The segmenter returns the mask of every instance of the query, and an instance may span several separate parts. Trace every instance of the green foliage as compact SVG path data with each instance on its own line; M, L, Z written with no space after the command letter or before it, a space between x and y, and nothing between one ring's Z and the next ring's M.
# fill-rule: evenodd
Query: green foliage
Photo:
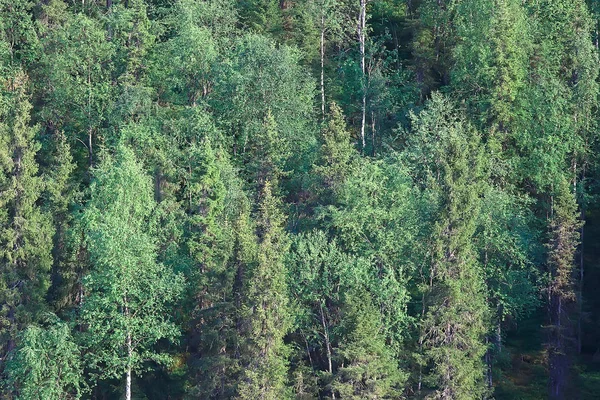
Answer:
M251 144L258 140L257 135L264 130L264 122L270 112L287 147L292 151L293 157L289 162L290 166L302 165L302 158L306 151L313 147L314 141L311 132L311 122L310 117L313 111L313 81L303 68L298 65L299 54L293 49L285 46L278 47L270 40L260 36L249 34L235 41L233 50L227 62L223 64L210 103L214 108L217 119L224 132L228 133L227 144L231 146L234 155L244 157L241 159L256 158L263 156L253 152L249 153Z
M261 399L419 398L458 399L543 397L544 384L553 398L583 398L593 392L598 336L598 205L598 54L599 8L597 0L384 0L359 2L342 0L42 0L0 1L0 379L7 383L2 398L84 398L119 398L142 398Z
M443 399L465 399L485 395L483 356L486 350L484 339L488 315L486 304L486 290L481 268L477 260L472 244L476 220L480 210L483 174L484 170L483 149L477 133L441 95L434 94L427 108L419 116L409 143L408 153L417 171L423 171L438 205L428 257L431 261L424 286L424 318L421 324L422 333L419 341L423 351L423 366L430 371L425 380L435 391L435 397Z
M175 274L164 265L157 262L157 248L152 233L155 224L151 217L155 207L150 181L130 150L120 146L115 157L106 156L101 165L95 172L95 180L91 188L91 196L83 216L86 237L85 241L93 267L91 272L84 279L85 294L80 321L86 326L85 336L86 362L92 372L102 378L121 378L129 368L135 372L142 372L147 361L152 360L161 363L169 363L168 355L156 351L153 346L161 339L175 340L180 332L165 310L179 297L182 287L182 277Z
M111 60L115 53L114 44L107 40L104 28L100 21L81 14L71 14L61 9L61 2L50 2L48 12L56 19L53 24L44 29L44 36L42 43L44 50L36 75L41 77L37 83L43 88L39 96L46 105L40 112L40 116L46 124L64 131L67 136L77 138L79 142L77 149L85 151L89 165L95 161L93 157L97 139L111 105L111 97L115 94L111 78L113 67Z
M259 398L276 400L289 397L289 389L286 385L288 365L287 360L288 349L283 341L291 326L287 294L287 274L285 269L284 258L289 246L289 240L283 229L284 218L281 213L278 199L272 195L270 182L267 181L262 191L257 220L257 226L259 241L256 263L250 271L243 305L247 328L243 334L245 351L244 370L236 398L249 400Z
M16 394L16 399L24 399L31 400L40 399L65 400L81 398L83 391L83 380L79 347L72 336L70 326L58 320L45 327L31 325L20 335L19 344L9 360L7 366L8 384Z
M195 3L189 2L178 2L168 21L170 29L174 30L175 34L168 40L158 45L154 58L152 73L152 79L159 88L159 96L179 104L195 105L212 91L214 84L214 74L212 70L219 56L218 40L220 36L231 32L227 30L222 33L219 29L226 29L229 19L234 20L227 7L227 3L217 2Z
M345 293L360 285L367 276L366 264L342 252L335 241L330 242L322 231L314 231L297 237L288 256L289 286L292 299L297 299L292 305L295 318L295 331L304 343L298 343L298 348L305 350L311 362L314 352L324 362L319 366L313 365L311 373L302 371L301 364L294 366L296 373L303 374L296 378L313 377L319 380L319 389L329 392L333 390L330 384L335 369L337 370L338 363L336 359L340 340L345 335L341 323L341 307L343 306ZM302 384L296 391L306 390ZM298 356L305 357L304 351L299 352Z
M406 377L398 368L397 362L385 344L385 339L381 332L382 321L378 318L378 313L367 292L359 290L347 293L342 312L344 335L337 357L340 367L335 376L332 385L334 392L338 393L341 399L389 399L400 398L402 391L402 385Z
M35 26L31 17L31 14L33 10L34 2L27 0L18 0L14 1L6 0L0 1L0 14L2 17L0 20L0 38L6 44L12 60L18 63L29 64L34 62L39 54L39 42L35 30Z
M52 262L52 239L53 231L50 216L37 205L44 183L38 173L38 165L35 158L40 146L35 137L38 128L29 126L31 106L24 88L28 79L20 70L2 79L0 119L0 196L0 341L0 355L5 356L14 346L18 332L35 320L37 315L46 308L44 300L49 284L49 273Z
M193 351L199 359L191 359L190 366L195 378L189 394L203 398L225 398L233 396L240 363L234 355L239 349L239 326L240 312L235 305L239 303L240 279L245 277L244 271L255 258L255 238L248 216L248 200L242 190L240 182L226 155L222 150L214 150L207 140L198 146L194 146L189 149L191 172L185 193L188 200L187 231L187 247L194 264L188 272L188 295L192 310L190 324L193 328L188 339L198 349Z
M358 154L352 145L350 135L347 129L342 111L336 103L331 103L330 110L327 123L322 130L322 137L323 143L321 147L320 162L314 169L316 173L320 176L322 180L319 184L333 193L346 181L348 175L352 173Z

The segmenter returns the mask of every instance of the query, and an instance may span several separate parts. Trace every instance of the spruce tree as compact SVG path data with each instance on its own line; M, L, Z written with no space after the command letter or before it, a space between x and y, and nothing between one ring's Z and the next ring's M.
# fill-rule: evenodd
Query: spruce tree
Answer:
M246 315L246 330L244 334L244 372L239 385L237 398L241 400L259 399L272 400L290 398L290 392L287 382L289 350L282 340L291 328L291 322L288 298L287 274L284 262L289 246L289 240L283 227L284 217L280 209L280 201L272 195L271 183L267 181L260 195L259 211L257 217L258 245L256 262L248 276L245 298L242 306Z
M352 144L350 134L347 129L342 110L335 102L331 103L327 121L322 130L322 142L319 163L313 168L321 179L316 190L326 191L321 196L323 197L322 201L331 201L333 200L326 198L336 193L356 166L356 160L358 153Z
M449 101L435 93L427 108L418 117L408 150L411 158L417 162L414 168L425 171L437 209L431 238L429 259L430 263L424 294L424 306L419 345L423 353L423 364L419 376L418 388L422 389L421 381L433 389L433 397L447 400L481 398L486 392L483 358L486 348L484 341L487 330L487 312L485 287L482 272L472 245L476 218L480 208L481 183L483 176L483 148L477 133L457 112Z
M576 396L579 389L574 383L576 374L573 364L578 345L573 352L572 343L578 341L577 325L581 322L579 286L583 271L581 263L577 275L573 248L579 245L580 240L574 232L579 229L576 219L577 209L573 202L582 202L586 188L582 184L590 159L590 144L596 138L594 118L599 90L597 82L598 70L598 54L590 38L593 27L585 1L544 0L528 4L528 12L534 17L535 41L533 55L539 61L532 65L529 83L524 93L527 109L519 120L519 131L516 137L518 176L527 185L533 186L533 192L536 197L538 218L546 225L546 241L549 245L542 270L550 277L548 285L547 343L550 397L560 399ZM577 194L577 188L585 189ZM565 295L572 290L574 295Z
M372 302L370 294L361 287L357 287L345 294L344 305L342 309L341 324L343 335L335 358L339 366L335 374L332 385L333 391L341 399L395 399L402 396L402 389L406 375L402 373L398 367L398 361L394 358L392 353L385 343L385 338L382 334L382 322L379 311Z
M77 228L72 208L79 194L77 186L77 181L73 174L76 167L71 152L71 147L67 137L61 130L53 134L46 157L48 165L43 166L47 182L44 199L47 209L52 213L55 230L53 245L54 262L52 270L52 285L50 289L48 298L56 309L61 309L75 304L80 290L80 284L81 272L85 266L77 262L77 252L78 240L75 240Z
M192 311L183 318L189 326L187 341L190 354L189 361L191 381L190 395L202 398L231 398L235 392L235 384L240 371L239 353L241 329L240 292L246 282L246 269L256 258L256 241L249 215L250 204L242 188L242 184L225 153L220 149L216 149L206 140L199 144L190 146L186 153L189 157L189 171L184 196L186 204L186 247L192 262L188 272L188 291L185 302Z
M575 321L578 312L576 291L580 289L577 283L575 265L574 261L577 248L580 242L580 229L583 224L579 220L578 205L568 182L562 180L556 188L556 194L553 198L552 213L550 220L550 235L548 245L548 265L550 278L548 311L549 323L548 341L547 345L550 383L550 399L562 399L576 392L571 382L574 380L572 354L576 353L576 326Z
M45 298L49 285L49 274L52 263L52 238L53 232L50 216L41 210L38 204L45 183L38 174L38 165L35 158L40 146L36 139L38 129L29 125L31 107L26 94L27 77L23 72L17 71L2 79L3 90L0 94L0 191L0 271L0 357L4 358L15 346L18 333L37 319L39 314L47 308Z

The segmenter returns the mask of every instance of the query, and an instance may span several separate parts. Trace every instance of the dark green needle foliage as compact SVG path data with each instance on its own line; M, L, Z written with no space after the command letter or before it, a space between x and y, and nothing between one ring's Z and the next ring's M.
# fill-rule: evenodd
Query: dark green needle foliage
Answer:
M279 200L272 194L271 182L267 181L262 189L257 217L257 234L259 242L256 261L248 272L248 282L246 286L242 305L246 326L243 332L243 355L244 371L238 389L237 399L280 399L289 398L290 387L286 385L288 367L287 356L289 352L283 340L291 325L287 295L287 277L284 260L290 242L283 228L284 218L280 210Z
M13 399L159 400L216 399L273 400L406 399L425 400L594 399L600 390L600 264L599 63L600 1L587 0L0 0L0 398Z
M26 94L27 76L19 70L9 72L0 82L4 89L0 93L2 105L0 112L0 205L0 357L6 357L7 353L14 348L18 334L22 330L29 324L36 321L40 313L47 309L45 298L49 285L53 231L50 216L41 209L38 203L45 183L39 175L39 168L35 158L41 146L36 139L38 127L30 126L31 105Z

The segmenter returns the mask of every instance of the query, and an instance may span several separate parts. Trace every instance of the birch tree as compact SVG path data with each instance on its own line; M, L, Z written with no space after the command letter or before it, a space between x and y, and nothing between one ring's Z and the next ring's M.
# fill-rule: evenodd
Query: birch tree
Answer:
M83 217L87 246L93 266L92 271L83 279L86 292L80 321L85 329L85 346L88 351L86 362L98 378L125 378L124 392L126 400L132 400L131 386L134 374L143 372L145 363L151 361L166 364L170 360L167 356L154 350L153 346L160 340L177 338L178 328L171 320L172 311L169 307L178 297L182 288L182 277L175 274L157 261L157 246L152 234L152 213L155 207L151 181L137 162L131 150L120 146L115 157L107 157L95 172L96 178L91 188L91 197Z

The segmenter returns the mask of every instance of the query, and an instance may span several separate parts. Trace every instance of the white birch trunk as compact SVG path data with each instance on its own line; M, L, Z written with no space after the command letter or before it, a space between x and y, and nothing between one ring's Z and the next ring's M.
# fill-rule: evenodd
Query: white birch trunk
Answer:
M321 14L321 36L320 41L321 73L320 79L321 99L321 106L322 116L323 122L325 119L325 100L324 77L324 51L325 29L325 14L324 5L322 5Z
M128 354L128 362L126 380L126 400L131 400L131 387L132 379L131 358L132 353L131 344L131 337L129 334L127 338Z
M366 144L365 137L366 111L366 97L365 54L365 48L366 10L367 0L360 0L360 11L358 31L360 50L360 63L362 75L362 108L361 131L361 137L362 151L364 152Z

